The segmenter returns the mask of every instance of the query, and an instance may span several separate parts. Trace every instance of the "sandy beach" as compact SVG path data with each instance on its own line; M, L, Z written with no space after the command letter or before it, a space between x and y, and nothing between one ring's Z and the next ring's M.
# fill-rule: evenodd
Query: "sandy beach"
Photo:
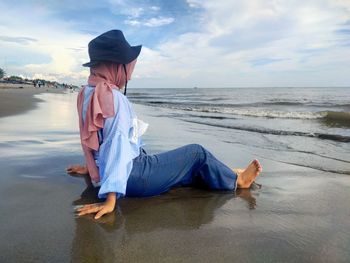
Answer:
M29 110L34 109L41 100L34 97L35 94L48 93L61 93L64 91L60 89L50 88L46 87L36 88L31 85L25 84L8 84L0 83L0 117L14 115L25 112Z
M0 184L0 262L350 262L350 207L348 203L350 182L348 175L317 170L272 160L269 151L257 150L253 147L237 143L230 143L224 135L224 128L212 127L171 118L167 114L168 110L137 104L133 106L139 117L151 125L144 138L146 152L155 153L172 149L188 143L200 143L231 167L244 167L257 156L264 168L257 182L263 185L261 189L241 190L235 193L225 192L215 192L189 188L175 189L164 195L148 198L128 198L120 200L115 212L97 221L91 216L75 218L73 206L97 201L95 189L86 189L82 179L69 176L64 171L69 164L84 163L80 147L76 109L76 93L63 94L39 93L24 90L0 90L1 108L0 142L2 154ZM254 144L259 144L259 136L245 131L244 136ZM7 107L1 105L8 101Z

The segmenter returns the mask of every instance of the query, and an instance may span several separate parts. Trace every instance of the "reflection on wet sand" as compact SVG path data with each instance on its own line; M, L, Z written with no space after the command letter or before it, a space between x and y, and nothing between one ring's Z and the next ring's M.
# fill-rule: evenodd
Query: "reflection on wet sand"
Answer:
M183 231L195 230L200 228L204 225L209 225L214 219L216 215L216 211L232 199L239 198L247 202L247 209L254 209L256 205L256 200L248 189L243 190L239 190L234 194L231 192L215 192L187 187L188 188L177 188L172 190L166 194L154 197L146 198L126 198L119 201L115 212L104 216L99 220L94 220L92 215L84 216L76 219L76 228L75 235L72 246L72 258L73 262L93 262L97 262L102 259L106 260L120 258L122 251L118 249L128 244L128 240L132 239L136 236L144 235L153 232L170 230ZM80 198L74 201L73 205L78 205L98 202L97 194L99 188L87 187L82 193Z

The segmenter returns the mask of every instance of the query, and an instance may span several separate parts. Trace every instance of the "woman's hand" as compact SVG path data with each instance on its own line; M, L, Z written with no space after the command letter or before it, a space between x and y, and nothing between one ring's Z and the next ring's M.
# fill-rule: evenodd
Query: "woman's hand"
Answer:
M108 195L106 201L102 203L89 204L77 209L76 211L78 212L78 216L80 216L88 214L96 213L95 217L93 218L98 219L104 215L113 212L115 207L116 201L116 194L114 193L108 193Z
M88 174L88 170L86 166L78 165L72 165L70 166L66 169L66 171L67 173L72 174L82 174L80 175Z

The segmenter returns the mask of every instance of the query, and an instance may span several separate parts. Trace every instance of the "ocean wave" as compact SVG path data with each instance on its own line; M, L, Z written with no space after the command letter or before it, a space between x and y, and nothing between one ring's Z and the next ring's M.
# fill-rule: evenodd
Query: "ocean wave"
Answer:
M261 109L238 109L230 108L222 107L224 108L212 107L211 108L205 107L183 107L180 109L187 111L203 112L210 113L217 113L235 115L253 117L275 118L292 119L320 119L324 118L328 115L328 111L322 112L324 111L318 112L308 112L286 111L273 110ZM179 109L176 106L175 108Z
M350 112L343 112L331 111L327 111L323 113L326 113L325 118L329 120L344 121L349 121L350 123Z
M243 103L238 101L233 103L232 102L228 102L226 97L212 97L192 96L166 95L158 96L160 95L146 95L132 96L132 95L128 97L134 101L141 103L148 104L153 104L176 105L179 107L185 106L190 107L204 106L209 107L217 107L219 108L224 107L228 108L249 107L255 107L278 106L290 106L295 107L299 106L306 107L326 107L330 108L339 107L350 107L350 103L347 101L336 101L332 102L328 101L315 101L307 100L303 101L277 100L273 99L265 101L261 101L249 102ZM186 100L185 104L182 103Z
M198 106L184 105L177 105L176 103L172 103L161 101L150 101L151 104L156 105L163 106L169 108L197 112L216 113L231 114L236 115L256 117L276 118L297 119L320 119L324 118L329 120L340 121L350 121L350 112L332 111L305 112L299 111L285 111L265 109L238 109L230 107L209 107L205 105Z
M318 100L320 101L309 100L305 99L301 101L300 99L296 101L294 100L290 101L292 100L275 99L271 99L266 102L262 102L262 104L269 105L300 105L309 106L328 107L339 107L350 106L349 100L348 102L347 100L341 101L326 101Z
M295 119L318 119L323 118L327 115L323 112L308 112L286 111L273 110L259 109L233 109L232 114L244 116L257 117L274 118ZM227 113L231 112L227 109Z
M278 130L254 127L244 126L228 125L217 123L211 123L192 120L182 119L184 121L194 123L217 127L224 128L254 132L258 133L275 135L290 136L299 136L315 138L326 140L330 140L340 142L350 142L350 136L341 135L337 134L319 133L302 132L298 131L292 131Z
M322 120L326 125L333 127L341 127L350 128L350 112L340 112L332 111L328 111L324 113L326 114Z

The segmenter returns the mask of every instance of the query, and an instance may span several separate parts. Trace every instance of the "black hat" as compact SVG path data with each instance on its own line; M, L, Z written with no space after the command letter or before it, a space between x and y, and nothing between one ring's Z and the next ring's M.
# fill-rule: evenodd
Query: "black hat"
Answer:
M131 46L126 40L121 30L110 30L91 40L88 46L88 49L90 60L91 61L82 65L86 67L90 67L102 62L108 61L113 62L120 64L127 64L136 59L140 53L142 45L136 46Z

